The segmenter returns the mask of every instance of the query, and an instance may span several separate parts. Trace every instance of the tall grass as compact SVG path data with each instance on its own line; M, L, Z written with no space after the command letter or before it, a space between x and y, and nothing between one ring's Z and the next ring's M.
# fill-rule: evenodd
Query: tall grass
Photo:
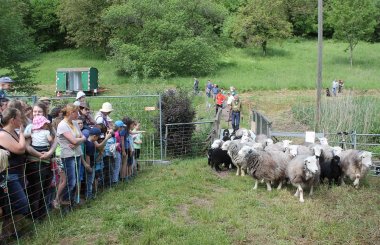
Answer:
M308 89L315 88L317 53L317 41L293 39L280 44L270 43L267 57L263 57L259 49L253 48L239 49L235 48L227 49L219 61L219 70L213 74L199 78L201 90L206 84L206 80L210 79L222 87L227 88L232 85L236 87L239 92L260 90L293 89ZM165 87L178 87L191 89L193 85L193 77L153 78L126 77L117 73L115 64L86 50L63 50L43 54L36 60L39 64L36 80L42 82L40 95L51 95L55 89L55 70L64 67L96 67L99 71L100 86L107 88L106 94L118 95L126 93L130 94L143 90L155 91ZM323 79L323 87L331 86L330 82L336 78L345 80L345 88L374 89L379 87L380 69L380 44L359 43L354 52L354 65L352 69L349 64L348 53L344 52L346 44L329 41L324 42Z
M378 119L378 116L380 112L380 99L376 96L361 95L355 96L353 92L346 91L348 92L344 96L332 97L324 97L321 104L321 126L320 124L321 131L328 133L334 133L342 131L348 131L346 132L356 131L359 133L374 133L380 131L380 123ZM292 112L299 121L307 125L312 129L315 124L315 104L301 102L292 108Z

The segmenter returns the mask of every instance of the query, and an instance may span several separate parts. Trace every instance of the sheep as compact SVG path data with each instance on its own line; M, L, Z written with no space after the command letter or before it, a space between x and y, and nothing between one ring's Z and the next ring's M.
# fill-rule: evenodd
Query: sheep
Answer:
M288 150L289 148L289 151L292 156L301 155L307 155L311 156L314 155L318 157L321 155L322 150L322 146L317 144L316 144L309 147L307 147L303 145L289 145Z
M283 140L282 142L278 142L274 144L267 145L264 149L266 150L264 151L280 151L285 152L288 148L291 142L292 144L292 141L288 140Z
M364 178L372 165L372 153L367 151L362 151L350 149L342 152L340 156L340 165L342 169L343 175L342 173L341 183L344 184L344 177L348 177L352 181L355 188L359 188L359 181Z
M241 144L238 140L231 140L233 141L228 141L224 142L221 148L222 150L226 150L228 154L231 158L232 162L237 168L236 176L245 176L246 162L245 162L243 157L242 157L238 154L239 150L245 145Z
M214 149L210 148L208 152L208 163L211 167L217 171L220 171L221 169L221 165L224 164L224 166L228 167L228 166L232 165L231 157L227 154L227 151L223 150L220 148L216 148Z
M212 143L211 148L212 149L220 148L224 142L223 140L217 139Z
M230 140L230 133L228 129L224 129L222 135L222 139L224 142L228 140Z
M328 177L328 183L330 187L332 184L333 179L335 183L335 184L339 184L339 178L340 178L342 174L342 170L340 164L339 166L340 160L340 155L342 151L342 147L326 147L326 146L322 148L322 153L319 158L319 163L321 171L320 176L320 182L323 183L324 179Z
M252 176L255 180L255 184L253 189L257 189L259 179L260 180L264 180L267 186L267 190L271 192L271 182L279 182L278 190L282 187L282 182L285 178L285 170L287 164L285 160L284 153L282 152L269 152L256 150L251 148L247 146L243 146L238 153L241 157L245 159L247 166L247 173ZM283 156L279 156L281 154L284 154Z
M262 145L266 145L266 141L268 138L267 136L263 134L260 134L256 136L255 140L257 143L261 143Z
M313 195L313 188L318 184L319 180L320 169L317 160L316 156L298 155L289 162L286 169L286 175L289 179L293 186L298 187L294 196L299 197L299 202L304 202L303 193L303 189L310 187L310 191L309 196Z

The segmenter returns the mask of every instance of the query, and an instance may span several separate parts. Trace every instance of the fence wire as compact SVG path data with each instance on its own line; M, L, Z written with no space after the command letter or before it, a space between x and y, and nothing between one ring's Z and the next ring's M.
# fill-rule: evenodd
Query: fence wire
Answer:
M165 137L165 159L170 159L184 157L190 157L203 156L207 153L207 148L209 145L209 141L206 140L210 134L212 130L213 125L214 121L207 121L205 122L179 123L175 124L166 124Z

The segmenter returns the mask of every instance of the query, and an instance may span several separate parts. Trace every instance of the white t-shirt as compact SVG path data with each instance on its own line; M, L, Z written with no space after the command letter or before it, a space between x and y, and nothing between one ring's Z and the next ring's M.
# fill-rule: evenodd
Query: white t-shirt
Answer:
M228 97L227 101L227 105L231 105L234 99L234 95L233 97L232 95Z
M74 138L75 138L82 135L79 126L76 121L72 121L73 125L73 130L70 126L66 121L67 120L62 120L58 125L57 129L57 133L58 141L61 147L61 158L66 158L75 156L76 157L82 155L82 152L80 144L73 149L72 149L68 146L72 144L71 143L63 134L67 132L70 132Z
M50 144L48 140L48 136L50 135L50 131L45 129L40 129L42 130L33 130L31 135L32 141L32 146L49 146Z
M104 115L99 111L98 111L95 116L95 120L97 124L99 124L109 125L109 122L112 122L112 120L108 115L105 117L107 121L107 124L104 121Z

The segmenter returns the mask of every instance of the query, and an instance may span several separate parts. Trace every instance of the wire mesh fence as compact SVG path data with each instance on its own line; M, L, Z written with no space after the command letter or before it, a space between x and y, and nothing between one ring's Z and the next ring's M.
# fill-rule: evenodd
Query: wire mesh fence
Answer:
M182 123L170 124L166 124L165 137L164 139L165 143L165 159L170 159L182 157L192 157L205 155L210 142L207 138L212 130L214 121L207 121L203 122Z

